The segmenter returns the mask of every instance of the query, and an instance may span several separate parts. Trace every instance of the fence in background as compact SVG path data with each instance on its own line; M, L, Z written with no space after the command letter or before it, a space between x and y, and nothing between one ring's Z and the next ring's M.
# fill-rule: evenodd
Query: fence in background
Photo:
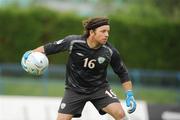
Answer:
M129 71L131 78L134 83L134 84L138 85L157 86L173 87L176 88L180 87L180 71L172 71L154 70L136 69L129 69ZM22 68L20 64L0 64L0 77L3 76L12 76L19 77L28 76L28 75ZM41 77L43 78L50 78L65 79L65 65L50 65L47 72ZM111 68L109 68L108 71L108 78L113 82L117 82L118 77L116 76Z

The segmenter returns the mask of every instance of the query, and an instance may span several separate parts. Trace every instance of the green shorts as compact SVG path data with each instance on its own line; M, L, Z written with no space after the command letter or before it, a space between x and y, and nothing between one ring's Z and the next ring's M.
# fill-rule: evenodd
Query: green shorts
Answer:
M87 101L90 101L95 107L98 110L101 115L106 114L104 113L106 112L101 109L112 103L117 102L119 103L120 102L119 100L113 92L112 92L110 88L103 88L95 92L90 94L86 94L78 93L70 89L66 89L65 92L64 96L61 102L58 112L60 113L69 114L73 115L73 117L80 117L83 109Z

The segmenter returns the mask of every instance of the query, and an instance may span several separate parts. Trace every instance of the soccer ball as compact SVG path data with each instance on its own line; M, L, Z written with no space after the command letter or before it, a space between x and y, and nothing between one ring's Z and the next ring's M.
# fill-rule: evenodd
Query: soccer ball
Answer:
M27 58L24 57L24 54L21 61L21 64L24 70L29 73L35 75L42 75L48 67L49 63L48 59L46 55L40 52L30 52Z

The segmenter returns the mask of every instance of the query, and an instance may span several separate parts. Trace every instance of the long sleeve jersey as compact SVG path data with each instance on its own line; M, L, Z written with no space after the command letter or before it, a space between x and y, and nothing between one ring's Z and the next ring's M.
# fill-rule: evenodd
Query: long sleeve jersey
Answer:
M68 51L69 55L66 67L66 88L72 89L77 92L88 94L94 92L99 89L106 86L108 87L109 85L107 78L107 68L109 64L110 64L113 70L119 77L122 83L123 83L129 80L129 77L128 72L122 60L118 51L113 47L108 42L97 49L93 49L88 46L86 37L79 35L71 35L69 36L68 36L63 39L44 45L45 55L49 55L65 51Z

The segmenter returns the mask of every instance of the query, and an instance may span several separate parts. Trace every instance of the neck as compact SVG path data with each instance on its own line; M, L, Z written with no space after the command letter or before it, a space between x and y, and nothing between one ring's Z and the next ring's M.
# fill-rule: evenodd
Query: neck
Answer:
M90 48L97 49L102 46L100 45L102 44L100 44L91 38L87 38L87 44Z

